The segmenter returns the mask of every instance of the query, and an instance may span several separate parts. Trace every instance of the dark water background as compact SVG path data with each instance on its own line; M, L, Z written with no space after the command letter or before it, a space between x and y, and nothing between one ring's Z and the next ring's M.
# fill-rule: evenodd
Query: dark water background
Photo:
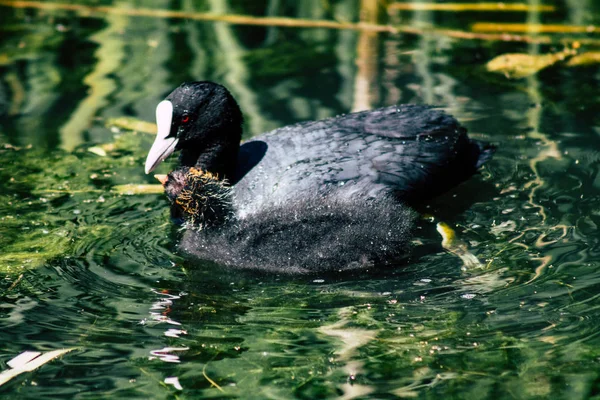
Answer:
M368 33L347 29L261 27L155 16L135 17L113 12L8 7L2 0L0 12L0 370L8 369L6 362L26 350L47 351L64 348L75 350L0 387L1 399L192 398L461 398L549 398L582 399L600 396L600 234L600 109L598 64L574 68L558 65L521 80L486 72L485 62L503 53L543 54L564 49L558 39L581 40L581 51L596 51L600 45L598 33L549 34L553 44L457 39L441 34ZM475 178L422 208L436 220L419 224L417 252L409 264L375 273L341 278L260 276L185 261L175 254L178 230L170 224L165 197L153 194L126 196L112 190L118 184L155 182L143 173L143 161L153 139L151 135L106 127L107 118L126 116L152 121L156 104L183 80L215 80L229 87L245 112L247 136L299 121L329 117L352 110L401 103L439 104L457 117L475 137L499 144L497 155ZM86 2L118 10L147 8L357 22L369 2L353 0L107 1ZM481 12L391 11L382 21L422 29L468 30L474 22L565 24L584 27L600 23L600 2L589 0L551 0L555 12ZM443 250L434 224L440 220L450 224L482 265L465 269L460 258ZM164 381L177 376L183 391ZM89 152L99 146L106 154Z

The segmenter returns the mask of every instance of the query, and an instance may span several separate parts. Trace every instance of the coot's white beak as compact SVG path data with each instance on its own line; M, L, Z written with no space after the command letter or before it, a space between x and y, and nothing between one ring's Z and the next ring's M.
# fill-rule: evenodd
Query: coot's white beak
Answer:
M178 139L174 137L168 138L171 128L171 124L173 116L173 106L171 102L166 99L158 104L156 109L157 131L156 138L148 154L145 165L145 173L147 174L154 170L159 164L171 154L173 153L178 142Z

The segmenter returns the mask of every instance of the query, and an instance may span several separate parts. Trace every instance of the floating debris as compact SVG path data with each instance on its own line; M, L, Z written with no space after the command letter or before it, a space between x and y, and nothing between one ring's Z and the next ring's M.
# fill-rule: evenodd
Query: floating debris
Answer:
M178 390L183 390L183 388L180 383L177 377L168 377L164 379L165 384L173 385L174 388Z
M585 53L578 54L574 56L567 61L565 65L569 67L582 66L586 66L600 63L600 52L583 52Z
M99 146L96 146L88 148L88 152L95 154L102 157L106 157L107 155L106 151L100 147Z
M483 266L474 254L470 252L467 244L458 238L455 231L446 223L441 222L437 224L436 228L442 237L442 247L460 258L463 262L464 268L465 270L473 268L482 268Z
M502 73L508 78L523 78L534 75L540 71L566 59L574 54L574 50L565 50L567 51L557 53L536 55L521 53L509 53L498 56L489 61L486 66L488 72Z
M65 349L61 349L43 353L32 351L25 351L7 362L7 364L10 368L0 373L0 386L1 386L15 377L25 372L30 372L53 360L54 359L75 349L76 348L69 348Z

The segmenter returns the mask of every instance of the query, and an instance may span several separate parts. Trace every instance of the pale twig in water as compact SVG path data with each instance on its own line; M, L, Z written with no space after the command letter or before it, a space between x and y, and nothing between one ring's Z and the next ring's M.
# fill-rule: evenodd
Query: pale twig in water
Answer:
M405 3L397 2L389 5L388 10L417 11L438 11L461 12L481 11L502 12L529 12L533 11L544 12L552 12L556 10L556 7L549 5L532 5L521 3L506 3L502 2L484 3L441 3Z
M8 289L7 291L10 291L14 289L19 283L22 279L24 275L25 274L20 274L18 278L14 281Z
M600 32L600 28L596 27L592 25L584 26L557 24L540 24L506 23L484 22L479 22L471 25L471 30L475 32L499 32L522 33L561 33L565 34L574 33L596 33Z
M219 391L224 393L224 390L213 380L206 374L206 369L207 365L205 364L203 368L202 373L205 378L210 384L219 390Z

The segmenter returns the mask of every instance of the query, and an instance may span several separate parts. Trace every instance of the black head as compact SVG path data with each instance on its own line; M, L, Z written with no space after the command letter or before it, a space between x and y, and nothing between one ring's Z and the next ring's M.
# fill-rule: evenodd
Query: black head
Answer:
M238 105L226 88L220 85L210 82L192 82L183 84L167 96L156 108L156 114L158 130L156 139L147 157L145 168L146 173L150 172L172 153L177 150L182 150L181 164L185 166L193 166L199 164L199 157L205 153L202 163L209 165L199 165L206 170L210 170L211 164L223 157L220 152L227 152L231 148L238 149L241 138L242 115ZM217 173L222 171L212 171Z

